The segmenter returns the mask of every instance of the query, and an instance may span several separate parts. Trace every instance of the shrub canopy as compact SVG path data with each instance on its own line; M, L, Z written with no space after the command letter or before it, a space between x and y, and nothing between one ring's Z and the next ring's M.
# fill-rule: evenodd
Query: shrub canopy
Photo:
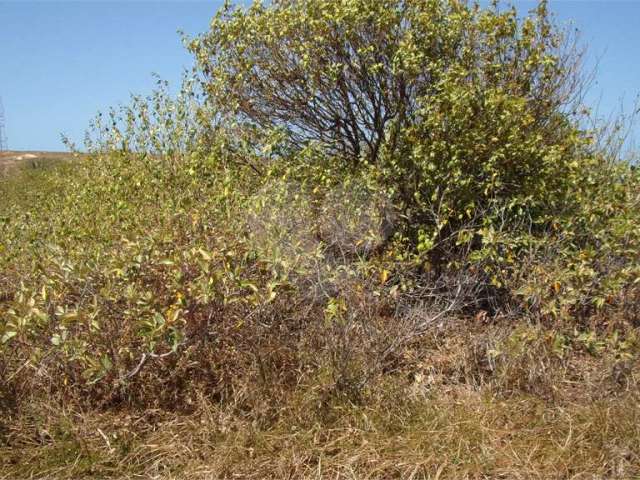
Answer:
M485 220L488 209L497 204L512 211L526 211L532 222L546 223L548 213L567 206L570 188L592 160L588 138L578 127L575 111L581 85L579 53L564 32L553 26L545 1L523 19L513 9L501 10L496 2L489 9L461 0L283 0L264 5L258 1L247 9L226 7L212 21L210 31L188 43L204 76L207 94L235 122L264 131L279 130L294 153L312 144L341 161L346 168L369 171L415 233L421 231L425 250L466 223Z

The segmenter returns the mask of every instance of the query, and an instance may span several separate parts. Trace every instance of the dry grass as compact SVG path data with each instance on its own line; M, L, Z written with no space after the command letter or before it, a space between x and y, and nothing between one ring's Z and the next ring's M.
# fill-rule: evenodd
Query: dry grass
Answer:
M553 352L552 331L523 324L515 328L479 325L464 333L454 325L450 331L435 332L408 353L404 368L373 383L359 404L325 392L319 380L304 382L278 396L277 414L265 419L255 413L234 409L232 401L214 402L203 393L191 413L148 409L138 410L79 411L60 409L41 401L35 402L18 418L5 418L4 444L0 449L0 478L328 478L353 479L420 478L625 479L640 476L640 409L638 384L634 374L635 359L621 375L621 362L613 346L593 357L575 342L562 358Z
M639 473L640 438L638 398L629 394L610 402L578 403L564 407L553 406L531 397L519 396L499 402L483 392L459 391L442 393L426 401L403 402L403 406L391 403L364 408L351 407L341 412L332 426L282 423L267 431L240 424L227 432L212 405L188 416L175 416L152 412L137 415L123 414L84 415L65 413L45 427L32 425L32 438L21 437L19 447L2 451L4 478L146 477L150 478L467 478L631 478Z

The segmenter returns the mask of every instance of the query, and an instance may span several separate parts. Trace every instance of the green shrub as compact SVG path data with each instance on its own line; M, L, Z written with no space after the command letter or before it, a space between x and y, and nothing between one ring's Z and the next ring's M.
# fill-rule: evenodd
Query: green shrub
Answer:
M278 132L279 160L296 169L300 180L325 189L357 177L373 195L368 206L373 216L390 219L383 237L386 244L394 236L420 265L440 276L446 268L483 270L494 295L526 292L526 306L539 308L544 292L531 293L532 279L523 282L522 260L534 262L526 271L543 269L554 281L570 284L571 298L563 298L567 309L592 301L602 306L602 295L595 293L593 285L620 285L635 272L633 250L617 242L635 235L636 218L632 207L636 181L629 168L602 148L601 132L583 130L581 53L571 35L554 25L545 1L523 18L513 8L502 10L497 2L487 8L457 0L406 1L390 0L382 2L327 0L319 1L282 1L267 5L258 2L246 9L227 6L216 15L208 32L188 42L197 59L205 93L224 118L248 131ZM563 261L562 271L548 272L548 259L539 257L546 243L565 258L577 258L604 243L619 261L614 269ZM549 297L543 312L556 314L559 309ZM300 154L314 148L316 155ZM270 150L274 144L262 141Z
M188 44L197 57L207 93L229 117L246 126L268 130L279 129L294 152L313 144L351 166L368 170L392 198L414 233L424 229L420 247L426 249L470 220L487 216L489 208L525 209L534 222L543 220L544 214L566 205L569 189L590 160L587 141L570 111L577 87L579 54L562 47L563 33L552 26L545 2L524 19L518 19L515 10L500 11L497 6L487 9L453 0L367 2L363 1L326 0L279 2L269 5L257 3L247 9L226 7L216 16L209 31Z

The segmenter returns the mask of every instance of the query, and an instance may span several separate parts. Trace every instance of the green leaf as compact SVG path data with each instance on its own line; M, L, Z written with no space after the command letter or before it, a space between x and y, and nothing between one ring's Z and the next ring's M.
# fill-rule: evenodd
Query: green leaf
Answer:
M17 335L17 332L15 331L8 331L6 332L5 332L0 340L0 343L4 344L8 342Z

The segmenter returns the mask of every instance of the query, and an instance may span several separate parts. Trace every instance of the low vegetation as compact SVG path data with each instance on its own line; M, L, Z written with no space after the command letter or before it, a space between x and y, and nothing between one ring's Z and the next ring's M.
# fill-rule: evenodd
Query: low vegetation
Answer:
M197 62L174 97L161 79L155 92L97 117L87 136L88 155L47 168L29 168L0 179L0 469L0 478L154 477L165 478L629 478L640 475L640 409L637 371L640 345L640 180L633 163L622 158L621 125L598 125L580 103L584 89L579 50L569 34L555 26L544 2L524 16L496 4L486 8L456 0L284 0L242 8L227 6L214 17L209 32L184 40Z

